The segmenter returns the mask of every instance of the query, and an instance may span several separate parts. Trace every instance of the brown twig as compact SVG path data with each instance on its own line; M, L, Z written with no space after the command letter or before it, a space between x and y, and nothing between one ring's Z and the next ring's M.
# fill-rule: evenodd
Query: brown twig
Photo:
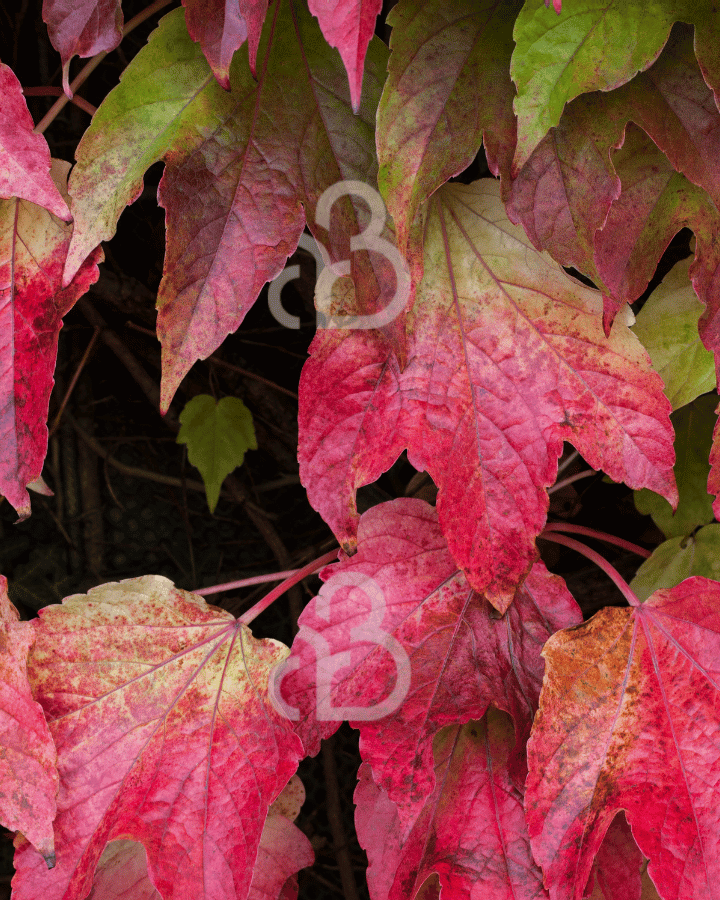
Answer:
M48 438L52 437L59 425L66 406L81 374L99 335L100 329L96 326L92 337L78 365L70 383L66 391L58 411L49 430Z
M349 848L342 819L342 812L334 753L334 735L324 741L322 745L322 756L326 790L326 806L329 823L333 839L333 848L338 865L345 900L358 900L358 896Z

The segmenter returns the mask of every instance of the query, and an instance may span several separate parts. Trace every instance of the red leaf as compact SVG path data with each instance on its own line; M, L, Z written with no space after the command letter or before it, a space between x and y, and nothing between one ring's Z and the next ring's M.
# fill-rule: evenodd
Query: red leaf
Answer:
M312 0L308 0L309 11L317 17L324 36L330 46L338 49L348 75L351 102L354 112L359 112L363 81L363 72L366 52L375 29L375 22L383 6L382 0Z
M226 90L230 89L229 72L233 54L247 39L251 72L255 75L257 54L263 24L267 12L268 0L202 0L183 0L183 5L186 9L186 21L188 31L193 40L200 43L204 54L220 85Z
M474 159L484 140L490 171L508 178L515 148L516 122L512 107L515 88L508 71L513 50L512 27L521 3L466 0L450 4L442 0L421 3L406 0L395 5L387 20L393 26L388 76L378 110L377 133L380 187L397 227L398 245L403 253L408 254L414 269L422 264L421 221L415 221L423 202L451 177L461 173ZM417 226L410 240L413 223Z
M529 247L523 232L506 221L497 183L489 179L469 186L450 185L437 192L425 222L425 271L409 325L407 366L401 374L395 358L371 333L318 334L300 382L299 439L300 474L311 501L347 549L352 549L357 519L353 492L390 467L405 446L414 467L427 470L439 487L438 514L452 554L475 589L484 592L491 603L504 612L536 556L535 538L544 525L548 503L546 488L554 481L563 440L572 441L589 464L634 487L646 485L675 503L670 407L647 355L628 329L618 324L608 340L602 335L600 298Z
M48 146L43 136L33 132L34 124L17 78L9 67L0 62L0 197L7 199L17 198L31 202L45 209L66 222L71 218L66 201L61 195L50 174L51 160Z
M49 865L54 865L54 843L52 823L56 813L56 797L58 789L55 748L40 705L33 700L27 676L27 654L35 638L33 623L20 622L18 613L8 597L6 579L0 575L0 708L2 719L0 734L0 821L6 829L21 832L42 854Z
M84 57L93 56L103 51L109 51L118 46L122 38L123 18L120 0L48 0L44 0L42 13L43 21L47 24L50 40L61 56L63 71L63 84L66 95L71 96L68 83L69 62L75 54Z
M509 776L507 763L515 742L510 718L491 708L483 721L443 730L434 740L435 789L409 826L403 827L387 794L373 783L368 765L362 764L355 794L357 839L368 853L368 886L372 900L412 900L423 895L421 889L433 874L439 875L440 895L455 898L481 897L486 900L539 900L547 897L538 866L533 862L523 812L521 790Z
M671 589L658 591L640 606L631 609L605 608L582 626L552 635L543 652L547 665L538 712L528 746L527 820L535 857L542 865L552 900L581 900L596 852L615 813L624 809L638 847L649 860L648 871L663 898L717 900L720 896L720 846L717 839L717 809L720 802L718 724L720 701L720 584L696 576Z
M305 716L297 730L310 752L318 752L318 738L327 735L331 720L347 718L361 729L360 752L373 769L375 779L398 806L400 819L405 825L433 789L432 739L441 727L483 717L490 702L512 714L521 753L530 730L544 671L539 649L554 630L581 622L581 613L561 579L548 573L542 563L536 563L506 616L499 618L484 599L474 592L450 555L434 509L420 500L404 499L381 504L364 513L359 526L357 554L323 572L329 576L318 597L305 607L299 621L300 627L288 665L298 672L287 678L291 689L281 691L281 697ZM325 693L329 684L317 681L321 667L343 672L329 699ZM375 710L363 716L380 701L391 696L396 684L403 690L381 719ZM372 622L368 638L359 636L364 623ZM375 612L370 615L365 604L375 595ZM378 643L398 652L379 653Z
M597 896L602 900L613 900L618 897L627 900L641 900L641 878L640 871L643 859L631 832L624 814L620 813L613 819L597 854L585 894L591 893L588 889L595 885L595 893L591 896L591 900Z
M204 127L198 130L197 119L188 124L187 139L180 141L164 156L168 165L159 188L159 202L165 207L168 237L163 278L158 295L158 336L164 349L160 408L166 409L180 381L198 358L206 358L240 324L266 282L277 276L296 247L306 221L320 235L332 259L350 259L349 242L364 217L347 198L335 205L331 235L315 226L314 210L325 188L344 180L359 180L371 184L377 179L372 126L386 57L378 43L369 60L368 96L360 124L350 108L345 74L320 34L316 22L298 5L283 0L272 9L260 50L258 84L246 78L237 90L206 107ZM362 135L348 144L347 133Z
M120 837L143 842L152 879L164 899L247 898L261 834L269 806L295 770L302 750L288 722L273 710L266 695L268 673L288 652L280 643L271 640L255 641L246 626L194 595L175 589L165 577L150 576L108 585L42 610L29 670L34 693L44 709L57 747L60 784L56 830L57 868L48 873L37 853L25 845L16 854L15 898L68 899L86 895L92 884L93 872L107 842Z
M63 223L42 207L22 200L0 201L0 398L0 491L16 509L22 520L30 515L30 500L26 487L40 476L47 447L48 434L46 423L57 353L57 341L62 317L99 276L97 264L101 257L100 249L91 254L68 287L61 291L63 269L73 226ZM61 186L67 177L68 163L56 162L53 172Z
M276 808L283 800L285 793L298 777L294 776L270 809L261 838L249 894L250 900L295 900L297 893L296 873L301 868L314 863L314 854L309 841L286 816L276 812ZM148 874L146 853L143 845L133 841L117 840L107 845L97 866L92 891L87 900L163 900L152 883Z

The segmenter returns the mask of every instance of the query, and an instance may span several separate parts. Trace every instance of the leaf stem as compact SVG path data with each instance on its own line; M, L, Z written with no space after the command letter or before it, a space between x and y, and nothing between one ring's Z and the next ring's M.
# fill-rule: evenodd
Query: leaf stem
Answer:
M309 575L314 573L328 564L337 560L338 550L337 547L298 570L291 576L287 578L257 603L238 618L239 622L247 625L252 621L286 591Z
M559 490L577 481L597 474L596 470L587 469L566 478L557 482L549 488L548 492L549 494Z
M169 4L172 0L156 0L123 26L123 38L149 17ZM78 89L103 60L107 54L107 51L103 51L90 59L70 84L70 91L72 95ZM66 94L62 94L34 129L35 133L42 134L57 116L70 99Z
M193 593L204 596L254 585L286 579L294 575L299 570L295 569L285 571L250 577L209 587L194 590Z
M630 551L646 559L652 555L651 551L631 542L613 535L593 529L588 527L561 522L547 523L544 531L558 531L570 533L579 534L609 543Z
M636 607L641 605L640 601L616 569L598 553L587 546L571 538L551 532L543 531L539 537L565 546L576 551L593 562L607 574L618 588L631 606Z

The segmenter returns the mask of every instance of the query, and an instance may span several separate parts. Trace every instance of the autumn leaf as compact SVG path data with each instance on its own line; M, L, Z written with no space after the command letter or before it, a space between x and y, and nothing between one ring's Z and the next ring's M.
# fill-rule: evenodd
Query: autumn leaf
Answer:
M434 509L420 500L400 499L370 508L360 520L357 553L324 571L321 592L302 612L290 659L278 673L281 699L299 712L297 731L310 754L319 750L318 740L335 730L337 720L345 718L360 728L360 753L373 768L374 778L398 808L399 819L405 826L433 790L432 740L439 728L481 718L491 703L512 715L517 736L516 754L521 753L534 716L544 669L539 650L553 631L581 621L580 611L562 581L536 562L505 618L498 618L483 597L472 590L449 552ZM331 690L325 672L343 673Z
M552 900L581 900L594 857L613 817L623 808L639 848L649 860L648 871L661 896L687 900L720 898L720 865L715 814L720 798L715 777L720 753L717 724L720 646L720 584L696 576L669 590L659 590L637 608L604 608L586 624L552 635L543 651L547 667L538 711L528 745L528 774L525 805L534 858L541 864Z
M70 221L70 215L66 201L59 191L51 175L51 161L49 148L43 136L34 132L34 124L26 104L19 81L10 68L0 62L0 198L25 200L44 208L61 220Z
M49 37L54 47L61 54L63 85L64 91L68 96L72 96L69 86L69 68L72 57L76 55L87 57L115 49L122 39L123 27L123 14L120 0L82 0L78 3L74 0L44 0L42 9L43 21L47 24Z
M0 730L0 821L6 829L20 832L42 855L49 867L55 864L53 825L58 787L55 747L40 705L33 700L27 675L27 655L35 637L33 623L19 621L19 614L8 598L6 577L0 576L0 709L2 713L2 726Z
M508 221L493 179L467 186L449 184L438 191L429 208L425 229L425 272L408 325L408 364L402 373L393 355L370 334L317 335L300 382L299 447L300 474L309 498L347 549L353 548L357 520L354 497L356 487L376 480L406 447L414 468L427 471L438 486L438 515L451 552L473 586L504 612L536 556L535 538L544 525L548 506L547 487L554 482L563 440L572 442L590 465L633 487L647 486L675 503L668 401L643 349L627 328L618 324L607 340L602 333L600 298L530 247L524 233Z
M62 318L99 275L97 264L103 256L100 249L91 253L67 288L61 289L62 273L72 228L43 207L24 200L0 200L0 491L14 507L22 520L32 512L27 488L40 478L48 442L47 418L57 354L57 344ZM70 164L58 161L52 166L57 185L64 188Z
M367 763L361 766L355 796L357 837L368 855L368 887L372 900L416 900L422 887L433 874L439 876L441 893L454 897L511 897L515 900L539 900L548 896L543 888L541 872L532 858L522 804L522 791L508 775L508 759L513 752L514 736L510 717L491 708L483 720L443 729L433 741L435 788L411 824L404 828L388 795L374 784Z
M292 823L299 808L293 801L286 798L286 794L297 795L299 782L301 794L300 805L304 799L304 789L297 776L293 776L271 807L263 829L248 900L294 900L297 896L297 881L295 877L298 869L313 864L314 855L309 840ZM146 852L142 844L127 840L117 840L109 843L103 852L97 867L92 890L87 900L163 900L148 876ZM294 809L295 815L288 814L288 809Z
M588 887L595 885L588 900L613 900L620 897L630 900L641 900L641 874L642 856L633 837L624 814L620 813L612 820L596 857L588 884L585 891L587 896Z
M701 48L712 58L711 37L716 19L711 0L678 5L674 0L656 0L649 16L647 4L639 0L582 0L566 5L558 17L546 8L541 0L528 0L515 22L514 35L516 46L511 66L511 75L518 88L514 106L518 121L518 139L513 171L518 172L550 128L558 124L565 104L581 94L598 90L607 91L618 88L646 70L655 62L667 41L674 22L681 21L696 25L702 36Z
M48 873L39 855L27 845L18 847L14 893L19 900L41 896L47 900L88 895L96 865L107 843L117 838L140 841L146 849L151 880L165 900L214 897L247 898L267 809L295 770L302 748L288 721L274 711L267 698L268 673L288 652L274 640L255 641L247 627L195 595L177 589L163 576L147 576L102 586L42 610L28 671L34 695L43 708L57 747L60 790L55 828L58 866Z
M359 110L361 99L365 56L371 39L374 35L376 19L382 9L382 0L309 0L308 7L311 13L316 16L327 43L332 47L337 48L347 71L352 108L356 114Z
M492 174L508 176L515 143L515 121L512 109L514 88L508 73L512 49L512 23L520 8L520 2L477 2L466 0L449 4L440 0L420 4L413 0L403 0L391 10L387 21L393 26L388 76L378 110L377 139L380 166L379 185L397 227L398 247L407 254L412 226L425 200L447 180L465 169L474 159L483 142ZM409 255L418 257L422 266L422 232L416 233Z
M219 84L226 90L230 89L230 67L234 53L247 39L250 66L252 74L256 74L256 59L264 20L267 13L268 0L232 0L228 2L221 0L184 0L187 29L191 39L199 44Z
M250 449L258 449L251 412L239 398L227 396L217 402L210 395L196 395L185 406L179 417L181 425L176 441L187 445L189 462L200 470L206 490L210 513L214 512L219 496L221 486L226 476L243 463L245 452Z

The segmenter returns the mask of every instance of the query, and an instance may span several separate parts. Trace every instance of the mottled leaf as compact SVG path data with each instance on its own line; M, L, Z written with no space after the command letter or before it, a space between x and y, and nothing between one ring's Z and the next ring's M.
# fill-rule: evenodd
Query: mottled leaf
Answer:
M56 361L58 336L62 317L98 277L97 262L102 258L99 249L86 260L69 286L61 290L62 273L72 229L41 206L22 200L0 200L0 491L14 507L22 520L30 515L30 500L27 488L40 477L47 448L48 435L46 423ZM58 162L52 166L57 185L63 189L69 167L68 163Z
M256 436L251 412L239 398L227 396L217 402L210 395L196 395L186 404L179 417L181 425L176 441L187 445L189 461L199 469L205 485L210 513L214 512L218 500L222 481L237 467L242 465L246 450L257 449Z
M264 20L267 13L268 0L182 0L186 11L186 22L189 35L196 42L200 43L203 53L220 85L226 90L230 89L230 66L234 53L247 40L251 72L255 75L257 54Z
M653 0L651 9L644 0L579 0L567 5L558 16L546 8L541 0L527 0L515 23L514 34L516 45L510 72L517 86L517 96L514 106L518 119L518 140L514 163L515 170L519 171L548 130L559 122L565 104L582 93L598 90L609 91L630 81L636 74L649 68L659 55L668 38L673 22L681 21L700 25L717 21L711 0L695 0L691 3L678 3L673 0Z
M6 199L17 198L31 202L47 210L62 220L69 221L70 215L67 204L52 178L50 151L44 137L33 132L34 124L27 107L20 83L10 68L0 62L0 197Z
M58 750L60 789L55 827L58 865L49 873L37 852L25 844L17 851L14 893L18 900L85 897L91 888L95 867L108 841L118 838L137 840L145 846L151 878L164 900L247 897L262 830L269 806L296 769L302 750L288 720L275 713L266 695L270 670L285 657L287 649L275 640L255 641L247 627L195 595L177 589L163 576L147 576L102 586L42 610L28 670L34 695L43 708Z
M540 649L551 632L581 621L579 610L561 579L549 574L541 562L535 564L506 616L498 619L485 599L471 589L449 552L434 509L420 500L404 499L373 506L360 520L357 554L325 570L327 580L318 597L304 608L288 665L292 673L280 678L280 698L303 714L297 730L309 752L317 752L319 738L327 735L338 719L346 718L360 727L360 754L372 767L375 779L397 805L401 823L408 823L433 790L432 739L441 727L482 717L491 703L513 715L519 753L529 733L543 672ZM319 667L337 671L342 664L343 674L328 694L330 683L322 680ZM369 599L375 611L370 615L366 605ZM379 653L378 643L391 652Z
M411 229L424 201L443 183L466 168L476 156L484 139L489 164L493 173L508 176L515 142L515 120L512 110L514 87L507 72L513 48L512 23L520 8L520 0L444 2L440 0L420 3L415 0L402 0L392 10L387 20L393 27L388 75L378 111L377 140L380 165L379 185L397 227L398 244L402 252L407 253ZM412 252L422 262L421 234L416 234Z
M615 814L624 809L639 849L649 860L648 871L662 897L690 900L700 897L716 900L720 897L720 846L717 839L716 812L720 797L717 777L720 742L718 719L720 679L720 583L693 577L669 590L659 590L637 608L604 608L584 625L552 635L543 651L546 667L539 709L528 746L529 773L526 786L525 809L534 857L542 866L552 900L581 900L596 853Z
M369 43L374 34L376 20L382 9L382 0L308 0L309 11L317 17L324 36L330 46L338 49L348 75L350 95L353 110L357 113L360 107L365 57Z
M53 45L60 54L63 68L63 84L66 94L71 95L68 82L69 65L73 56L89 57L105 51L109 51L118 46L122 38L123 24L123 14L120 0L47 0L43 0L42 17L48 28L48 34Z
M532 858L523 812L521 791L508 773L508 760L513 751L514 737L511 720L491 707L483 721L443 729L434 740L435 788L409 826L405 827L398 821L397 810L385 792L374 784L368 765L361 765L355 796L357 837L368 855L368 887L372 900L413 900L422 895L420 889L434 873L439 877L441 896L460 897L509 898L516 900L539 900L548 896L543 888L541 872Z
M6 577L0 576L0 748L0 823L9 830L21 832L41 853L50 867L55 861L53 829L52 823L56 813L56 797L58 789L55 748L40 705L33 700L27 674L27 655L35 637L33 623L19 621L19 614L8 598Z
M311 501L347 548L353 547L357 517L354 500L355 487L377 480L406 446L411 464L428 471L438 486L438 514L452 554L472 584L500 610L508 608L518 584L536 557L535 538L544 525L548 506L547 487L554 482L563 440L572 442L590 465L636 488L647 486L675 502L668 400L646 354L633 334L619 322L607 340L602 333L600 296L569 277L546 256L534 252L523 231L507 221L496 181L486 180L469 186L448 185L434 195L425 226L425 273L409 323L408 362L402 373L393 355L371 334L317 335L300 382L300 474Z

